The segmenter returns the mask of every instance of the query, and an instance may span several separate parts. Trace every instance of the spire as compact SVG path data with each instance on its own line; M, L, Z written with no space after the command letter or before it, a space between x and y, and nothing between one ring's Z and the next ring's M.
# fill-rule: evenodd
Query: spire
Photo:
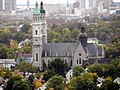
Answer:
M35 7L36 8L38 8L38 4L37 0L36 0Z
M40 9L43 9L43 2L41 1L40 5Z
M40 11L41 13L45 13L45 11L43 7L43 2L41 0L40 7Z
M30 4L29 0L27 0L27 8L29 9Z
M69 7L69 5L68 0L67 1L67 7Z
M87 44L87 36L85 28L85 26L81 26L80 32L81 30L79 37L79 41L80 41L82 45L86 46Z

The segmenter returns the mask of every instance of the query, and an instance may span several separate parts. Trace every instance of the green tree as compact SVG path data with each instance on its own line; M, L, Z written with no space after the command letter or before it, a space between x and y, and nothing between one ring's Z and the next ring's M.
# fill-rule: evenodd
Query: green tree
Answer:
M5 28L5 30L4 28L1 34L0 32L0 37L2 41L4 44L8 44L10 38L11 40L12 36L12 33L8 30L10 29Z
M23 81L21 80L19 81L15 81L13 86L12 90L30 90L30 89L29 85L27 81Z
M74 28L72 32L71 33L73 40L73 42L77 42L75 41L78 40L78 38L80 31L78 28Z
M108 78L105 78L105 82L104 80L100 88L100 90L119 90L120 87L117 83L113 82L113 81L110 77L106 77Z
M71 42L71 32L69 28L64 28L62 32L63 40L61 41L66 42Z
M104 73L104 68L102 64L94 64L96 65L92 65L88 66L88 72L96 73L99 77L102 77Z
M53 70L56 74L65 76L66 73L69 68L68 63L65 61L59 58L55 58L55 59L48 63L48 68Z
M31 65L33 64L26 62L20 62L15 69L18 69L22 71L23 72L36 72L37 68Z
M84 68L80 66L75 66L73 69L73 76L79 76L83 73L85 72Z
M43 80L46 82L53 76L57 74L53 71L54 70L49 69L45 71L43 75Z
M116 58L118 59L114 59L110 62L109 66L108 64L107 67L104 72L104 76L107 77L109 76L113 78L111 79L115 79L120 76L119 72L120 74L120 67L119 69L120 62L120 58Z
M77 77L73 77L70 79L70 83L68 85L68 90L98 90L97 87L98 89L97 84L97 79L98 77L96 73L86 73L82 75Z
M16 81L21 81L21 77L19 76L13 76L15 77L11 77L8 81L7 83L6 81L6 86L7 90L12 90L13 86Z
M1 49L0 47L0 59L7 59L7 49L4 45Z
M66 83L65 79L61 76L55 76L57 75L54 76L47 81L46 90L50 90L48 89L53 88L55 90L63 90L65 88L66 84Z

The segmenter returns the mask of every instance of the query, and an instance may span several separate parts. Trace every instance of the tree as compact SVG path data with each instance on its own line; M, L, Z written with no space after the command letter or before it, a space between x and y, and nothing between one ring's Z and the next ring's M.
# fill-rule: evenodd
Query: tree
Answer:
M104 73L104 68L102 64L94 64L96 65L92 65L88 66L88 72L96 73L99 77L102 77Z
M69 68L68 63L66 61L62 60L59 58L55 58L55 59L48 63L48 68L53 70L56 74L65 76L66 72Z
M98 90L97 87L98 89L97 84L97 79L98 77L96 73L86 73L82 75L77 77L73 77L70 79L70 83L68 85L68 90Z
M100 90L119 90L120 87L117 83L113 82L112 78L108 77L104 79L106 80L104 82L103 80L102 86L101 84Z
M0 32L0 37L2 41L4 44L8 44L10 38L11 40L12 36L12 33L8 30L10 29L5 28L5 30L4 28L1 34Z
M71 42L71 32L69 28L64 28L62 31L63 40L61 41L66 42Z
M8 79L12 77L12 73L7 69L3 67L0 69L0 76L2 76L5 80L7 78Z
M73 69L73 76L79 76L85 71L83 67L79 66L75 66Z
M22 53L27 54L32 52L32 47L28 45L25 44L23 48L22 49Z
M53 76L57 74L53 71L54 70L49 69L45 71L43 75L43 80L46 82Z
M0 48L0 59L7 59L7 48L3 46L4 47Z
M6 84L7 90L14 90L12 89L15 82L17 81L21 81L22 77L21 79L21 76L13 76L15 77L11 77Z
M107 67L104 72L104 77L108 77L109 76L113 78L111 79L114 79L118 77L119 76L120 76L119 74L120 72L119 66L120 62L120 58L116 58L118 59L114 59L109 63L111 64L107 65Z
M73 42L76 42L77 38L78 40L78 36L80 32L81 31L77 28L74 28L74 29L71 33L73 40L74 38Z
M33 64L26 62L20 62L15 69L19 69L20 70L23 72L33 72L31 73L36 72L37 68L31 65Z
M27 81L23 81L22 80L18 81L15 81L13 86L12 90L30 90L30 87Z
M63 90L65 88L66 84L66 83L65 79L61 76L55 76L57 75L54 76L47 81L46 90L50 90L50 88L53 88L55 90Z

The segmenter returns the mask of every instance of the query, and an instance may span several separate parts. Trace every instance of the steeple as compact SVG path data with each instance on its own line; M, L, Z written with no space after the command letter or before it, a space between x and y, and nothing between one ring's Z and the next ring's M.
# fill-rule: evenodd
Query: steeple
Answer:
M36 0L35 7L36 8L38 8L38 4L37 0Z
M29 9L30 4L29 0L27 0L27 8Z
M79 40L83 46L86 46L87 44L87 36L86 31L84 26L81 26L79 37Z
M43 7L43 2L41 0L40 7L40 11L41 13L45 13L45 11Z
M43 9L43 2L41 1L40 5L40 9Z

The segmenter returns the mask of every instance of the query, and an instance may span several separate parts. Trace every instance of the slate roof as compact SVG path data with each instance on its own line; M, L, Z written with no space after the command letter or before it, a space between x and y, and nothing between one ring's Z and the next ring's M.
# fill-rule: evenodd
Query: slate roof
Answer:
M109 63L114 59L112 58L102 58L98 60L98 63L104 64L105 63Z
M58 53L58 56L62 56L60 57L65 56L69 56L67 55L72 56L72 52L73 54L76 50L79 44L80 43L46 43L44 44L43 45L43 56L42 54L43 58L45 56L45 52L47 52L47 56L56 56L56 53ZM50 55L50 53L51 53L51 54Z
M86 66L84 65L88 63L89 64L94 64L95 62L101 64L109 63L108 64L112 61L112 58L102 58L98 59L94 58L93 59L85 60L83 62L83 66Z
M74 53L79 45L81 44L77 43L46 43L44 44L43 45L43 52L42 56L45 57L45 52L47 55L48 56L54 57L53 56L55 57L57 53L59 57L62 56L60 57L68 56L72 56L72 53ZM88 43L86 47L84 46L80 47L83 48L84 48L85 51L88 55L88 57L96 57L97 55L97 53L96 53L98 49L98 54L101 55L102 55L102 49L100 47L98 48L92 43Z
M102 47L100 46L97 47L98 52L98 56L101 56L102 54Z
M88 43L86 47L84 48L86 51L88 55L88 57L94 57L98 55L96 54L97 50L96 46L92 43Z

